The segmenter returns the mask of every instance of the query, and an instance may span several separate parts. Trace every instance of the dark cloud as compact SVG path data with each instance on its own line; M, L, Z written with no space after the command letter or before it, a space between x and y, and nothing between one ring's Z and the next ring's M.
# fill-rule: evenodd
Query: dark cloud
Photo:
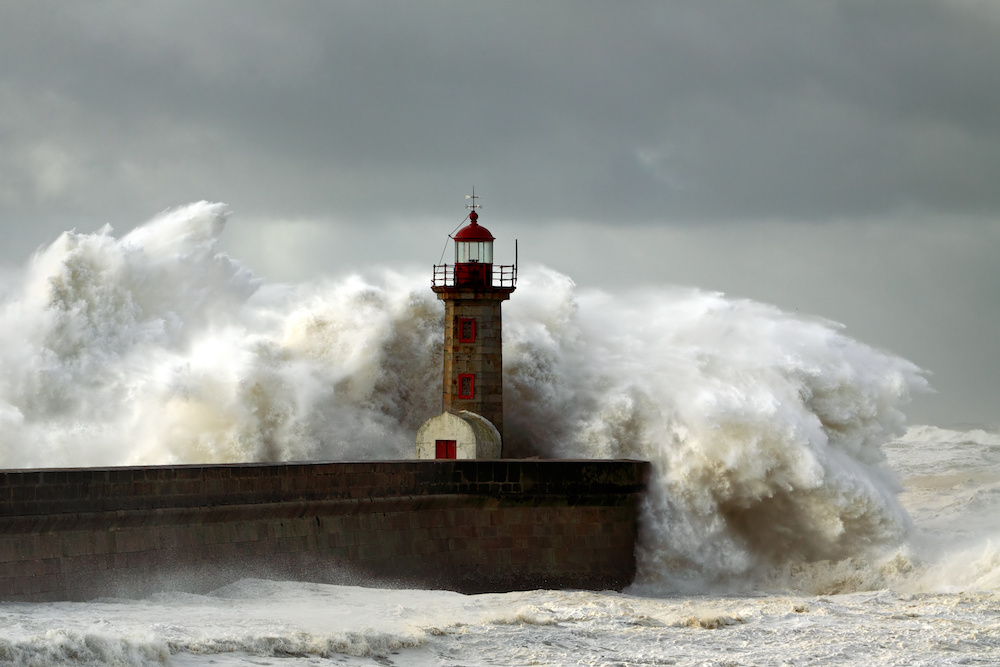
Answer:
M997 12L988 4L937 2L767 2L748 4L703 1L605 6L589 3L346 3L282 5L256 2L26 3L3 10L4 104L22 108L3 128L18 150L47 165L28 175L26 206L65 198L67 208L99 210L123 191L132 211L160 198L165 204L209 191L261 211L319 215L358 215L378 201L395 212L438 209L442 191L480 178L543 217L559 213L599 220L620 213L652 220L870 215L913 204L935 210L996 211L1000 197L990 178L1000 164L1000 99L993 64L1000 61ZM67 174L93 186L77 197L60 189L58 160ZM3 170L9 178L25 165L16 154Z

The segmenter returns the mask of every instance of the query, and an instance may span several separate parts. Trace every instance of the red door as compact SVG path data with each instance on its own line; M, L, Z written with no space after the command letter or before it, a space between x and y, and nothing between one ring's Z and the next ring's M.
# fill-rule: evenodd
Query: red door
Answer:
M457 442L454 440L436 440L436 459L457 459Z

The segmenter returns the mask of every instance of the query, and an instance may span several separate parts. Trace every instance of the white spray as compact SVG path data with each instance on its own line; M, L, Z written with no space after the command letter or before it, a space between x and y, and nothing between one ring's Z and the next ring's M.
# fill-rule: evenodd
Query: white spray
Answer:
M201 202L165 214L117 240L108 228L95 234L67 233L32 259L21 286L9 288L0 305L0 468L271 460L408 458L418 425L440 410L442 307L425 287L427 278L390 274L375 286L355 277L293 286L264 285L216 247L228 213L224 206ZM524 272L516 296L505 307L505 447L508 455L628 457L652 461L655 475L644 507L639 579L651 586L676 585L686 578L721 580L775 564L852 556L873 546L898 544L908 525L879 446L905 429L901 406L926 384L916 366L847 338L834 323L788 315L772 307L694 290L662 289L615 295L579 291L567 277L539 268Z
M597 293L575 295L571 280L544 270L525 283L507 311L512 322L505 330L510 442L538 443L555 456L632 457L652 461L656 476L648 495L640 552L641 581L681 586L683 576L693 577L699 585L780 563L843 558L874 547L898 544L908 528L907 516L895 499L899 488L886 468L880 445L905 430L900 405L926 384L916 366L847 338L834 323L791 316L772 307L694 290L666 289L614 296Z

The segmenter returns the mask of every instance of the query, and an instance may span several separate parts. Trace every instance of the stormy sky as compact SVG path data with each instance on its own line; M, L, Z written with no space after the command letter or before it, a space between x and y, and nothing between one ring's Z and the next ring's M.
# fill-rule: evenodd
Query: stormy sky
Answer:
M498 260L510 254L516 237L524 266L541 263L568 274L581 286L616 291L635 285L691 285L842 322L848 334L927 368L937 393L914 401L910 421L948 426L1000 424L1000 265L1000 5L992 0L682 0L667 2L262 2L246 0L52 2L0 0L0 264L15 268L65 229L92 232L108 222L121 234L161 211L201 199L226 202L235 211L223 238L227 250L269 280L300 280L381 266L428 269L464 215L465 196L475 186L485 205L481 220L498 238Z

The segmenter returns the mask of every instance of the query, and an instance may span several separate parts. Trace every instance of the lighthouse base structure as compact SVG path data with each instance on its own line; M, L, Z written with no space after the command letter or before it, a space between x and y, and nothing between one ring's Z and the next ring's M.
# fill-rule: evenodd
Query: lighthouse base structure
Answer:
M443 413L425 422L418 431L416 438L416 459L501 459L502 444L500 435L495 426L482 416L468 411Z
M86 600L102 596L138 597L164 590L206 592L246 576L360 585L441 588L470 593L545 588L621 589L634 579L639 500L650 465L644 461L447 460L443 461L341 462L0 471L0 601Z

